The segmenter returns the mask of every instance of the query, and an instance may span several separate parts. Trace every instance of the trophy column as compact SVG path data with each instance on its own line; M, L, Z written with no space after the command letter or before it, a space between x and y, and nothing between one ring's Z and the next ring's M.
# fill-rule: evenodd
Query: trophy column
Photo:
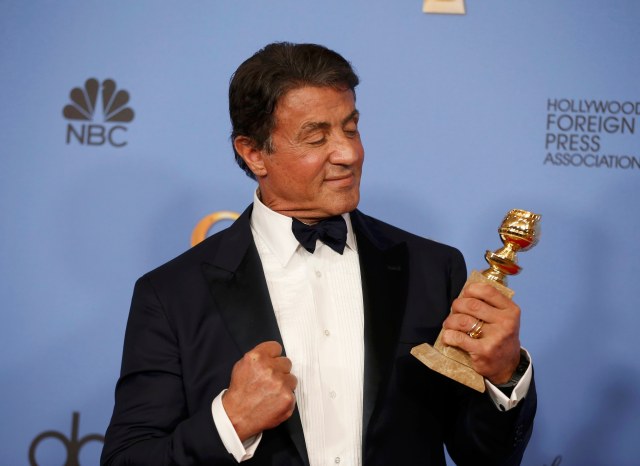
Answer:
M514 291L507 287L507 276L518 274L522 268L517 265L516 252L525 251L536 245L540 236L539 224L540 216L527 211L515 209L508 212L498 230L500 237L504 244L502 248L494 252L486 251L485 258L490 267L482 272L473 270L465 286L471 283L481 282L489 284L509 298L513 297ZM434 345L422 344L413 348L410 353L431 369L480 392L485 392L484 378L472 369L471 359L468 353L455 347L449 346L441 343L441 332ZM468 334L473 337L479 336L482 324L480 320Z

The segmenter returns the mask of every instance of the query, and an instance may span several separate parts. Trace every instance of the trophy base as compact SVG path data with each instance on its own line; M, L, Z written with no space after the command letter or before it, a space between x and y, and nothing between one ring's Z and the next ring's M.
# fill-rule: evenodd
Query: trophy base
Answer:
M433 370L473 389L480 392L484 392L485 388L484 377L471 368L472 363L469 354L457 348L446 345L441 342L441 335L439 335L433 347L426 343L413 347L410 352L415 357L428 367ZM481 273L473 270L466 284L477 282L485 283L494 287L504 295L510 298L515 294L511 289L485 276Z
M470 367L455 359L448 357L436 348L425 343L411 348L411 354L428 367L437 372L481 393L485 391L484 377L479 374ZM451 347L446 348L451 350Z

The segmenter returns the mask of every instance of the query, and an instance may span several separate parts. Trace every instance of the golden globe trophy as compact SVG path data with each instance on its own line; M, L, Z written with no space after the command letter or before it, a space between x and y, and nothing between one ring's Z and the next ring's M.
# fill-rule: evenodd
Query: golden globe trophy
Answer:
M466 284L478 282L487 283L493 286L504 295L511 298L515 292L507 287L507 276L518 274L522 268L517 265L516 252L525 251L533 247L538 241L540 234L539 224L540 216L524 210L513 209L507 213L498 231L504 246L495 252L487 251L485 255L485 259L491 267L481 272L473 270ZM410 353L433 370L480 392L485 392L484 378L472 369L470 355L462 350L442 343L440 333L433 347L426 343L413 347ZM481 330L481 321L477 321L468 334L476 339Z

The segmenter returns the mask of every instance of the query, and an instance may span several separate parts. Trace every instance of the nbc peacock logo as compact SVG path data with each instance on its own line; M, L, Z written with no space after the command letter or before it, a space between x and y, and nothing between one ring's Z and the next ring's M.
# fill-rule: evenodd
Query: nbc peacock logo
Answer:
M86 79L84 88L78 87L73 88L70 93L70 103L63 108L63 116L70 121L67 126L66 143L70 144L74 141L82 145L97 146L108 144L114 147L123 147L128 143L123 138L128 128L121 123L130 123L134 118L134 112L128 105L130 98L129 93L125 90L118 90L115 81L111 79L106 79L101 83L95 78Z

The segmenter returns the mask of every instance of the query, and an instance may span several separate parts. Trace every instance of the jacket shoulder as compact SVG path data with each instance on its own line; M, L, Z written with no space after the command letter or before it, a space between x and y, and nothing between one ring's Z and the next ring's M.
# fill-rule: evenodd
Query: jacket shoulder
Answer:
M437 241L420 236L378 219L367 215L359 211L352 212L352 218L362 231L376 238L382 243L386 243L389 245L396 243L406 243L410 253L427 253L436 257L449 260L452 259L464 262L462 254L457 248Z
M228 227L214 234L165 263L146 273L143 277L151 277L155 280L164 279L170 279L175 280L182 276L196 272L199 273L203 263L218 264L229 266L240 261L252 239L250 227L250 219L251 205L237 220Z

